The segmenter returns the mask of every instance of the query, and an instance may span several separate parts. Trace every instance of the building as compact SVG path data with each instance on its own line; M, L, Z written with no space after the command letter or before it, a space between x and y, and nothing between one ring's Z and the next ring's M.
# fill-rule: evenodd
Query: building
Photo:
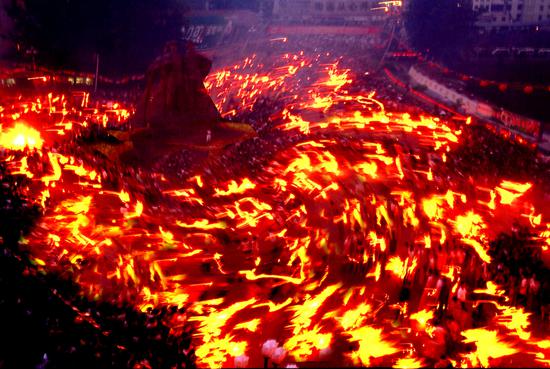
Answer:
M500 29L521 28L544 27L550 25L550 0L473 0L473 10L479 14L478 25L486 29Z
M388 15L392 14L401 9L402 0L258 0L254 1L236 0L188 0L185 5L191 12L221 10L246 10L257 12L263 17L277 22L304 23L330 23L339 24L343 23L372 22L387 19Z
M401 1L363 0L275 0L273 6L273 17L278 20L284 21L313 22L333 22L337 23L342 22L370 22L387 18L387 16L393 9L401 7Z

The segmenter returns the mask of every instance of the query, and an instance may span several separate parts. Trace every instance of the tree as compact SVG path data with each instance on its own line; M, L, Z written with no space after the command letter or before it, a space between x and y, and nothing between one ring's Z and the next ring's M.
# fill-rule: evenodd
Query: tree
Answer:
M411 0L406 11L404 17L406 30L412 46L419 51L444 60L451 60L456 57L458 53L465 50L471 43L475 34L475 23L476 17L470 0Z
M0 56L6 55L8 53L10 48L9 37L8 37L12 27L12 23L6 12L5 5L5 0L0 0Z
M13 38L25 48L34 47L38 52L37 61L44 65L59 68L74 68L85 69L93 64L95 54L99 52L102 62L102 71L114 74L142 71L168 40L179 38L182 19L185 8L179 0L26 0L23 2L19 1L9 8L9 13L15 23Z

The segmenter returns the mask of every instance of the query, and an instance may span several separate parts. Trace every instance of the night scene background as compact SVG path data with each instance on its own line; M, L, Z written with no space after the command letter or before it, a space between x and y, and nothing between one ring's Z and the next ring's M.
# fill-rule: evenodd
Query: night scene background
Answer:
M550 367L550 0L0 0L0 333L0 368L51 368L392 367L397 368Z

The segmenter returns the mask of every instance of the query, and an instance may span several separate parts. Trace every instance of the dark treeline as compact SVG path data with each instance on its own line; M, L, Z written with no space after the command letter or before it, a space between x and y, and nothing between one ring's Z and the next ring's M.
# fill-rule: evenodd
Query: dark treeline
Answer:
M408 5L404 17L405 25L411 46L423 53L439 60L448 61L454 60L465 51L472 48L472 43L476 35L475 23L476 16L472 9L472 4L470 0L412 0Z
M28 54L28 50L34 49L36 62L47 67L60 68L74 68L91 71L95 68L95 55L99 53L102 73L109 75L142 72L154 56L158 54L166 41L177 38L183 23L183 17L188 8L184 0L114 0L26 0L13 2L7 6L7 11L14 22L12 38L15 43L20 45L19 49L20 55Z

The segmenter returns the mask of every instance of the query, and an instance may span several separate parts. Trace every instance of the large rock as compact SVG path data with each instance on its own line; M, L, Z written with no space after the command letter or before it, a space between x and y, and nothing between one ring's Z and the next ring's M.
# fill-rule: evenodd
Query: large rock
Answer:
M223 122L215 105L204 87L204 80L210 71L212 63L209 59L197 53L190 42L185 45L184 50L180 50L176 42L171 42L166 45L163 55L154 61L147 71L145 91L136 112L131 121L131 138L133 149L123 153L120 158L127 163L149 166L164 157L183 148L204 151L217 151L229 144L234 143L255 135L255 131L247 124Z
M197 53L194 49L193 45L189 43L181 51L176 42L170 42L166 46L163 54L154 61L146 73L146 84L144 93L132 123L133 129L148 128L157 134L182 135L206 129L216 124L220 119L220 115L215 105L204 87L204 80L210 71L212 63L209 59Z

